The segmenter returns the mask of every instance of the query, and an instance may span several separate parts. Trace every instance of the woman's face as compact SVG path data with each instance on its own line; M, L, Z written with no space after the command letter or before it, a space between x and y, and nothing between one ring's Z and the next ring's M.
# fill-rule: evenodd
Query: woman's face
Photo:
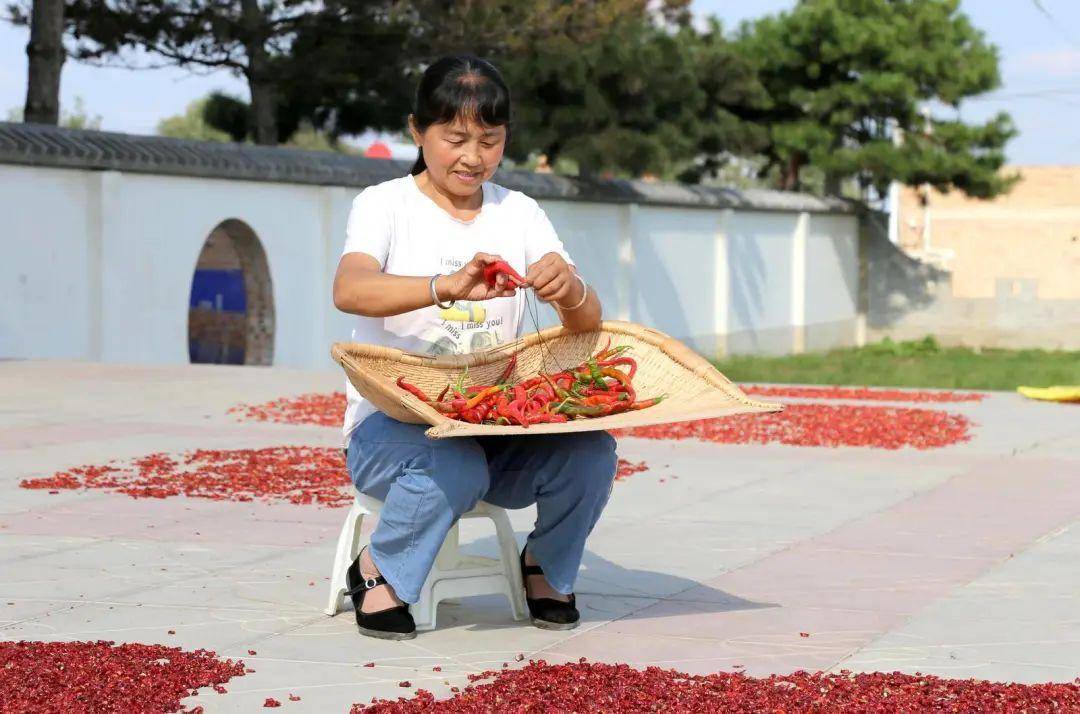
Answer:
M434 124L421 134L417 130L410 117L410 127L414 140L422 149L429 177L441 189L456 196L469 197L479 190L483 182L491 178L500 164L505 148L506 126L485 126L473 121L456 120L451 123Z

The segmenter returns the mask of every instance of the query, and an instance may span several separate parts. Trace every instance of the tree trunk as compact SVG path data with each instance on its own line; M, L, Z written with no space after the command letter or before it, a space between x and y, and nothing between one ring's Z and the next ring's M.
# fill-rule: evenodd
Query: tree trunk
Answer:
M276 115L276 95L275 88L271 82L249 74L249 89L251 94L250 123L255 143L261 145L278 145L278 133Z
M824 192L828 196L840 196L842 188L842 176L836 173L828 172L825 176Z
M278 135L276 116L276 93L274 83L270 73L270 59L265 44L265 19L258 5L258 0L242 0L243 21L245 28L245 45L248 57L247 77L251 96L250 119L250 127L255 143L262 145L277 145Z
M780 184L780 189L791 191L799 189L799 182L801 166L801 159L796 155L792 155L785 163L781 165Z
M30 25L30 40L27 46L28 66L27 94L24 109L24 122L58 125L59 120L59 97L61 72L66 56L62 41L63 31L64 0L34 0Z

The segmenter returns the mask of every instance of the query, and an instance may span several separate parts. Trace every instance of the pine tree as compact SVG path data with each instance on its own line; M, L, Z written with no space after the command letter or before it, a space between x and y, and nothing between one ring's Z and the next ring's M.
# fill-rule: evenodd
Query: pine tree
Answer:
M778 167L782 189L800 188L800 171L810 164L826 175L826 191L836 193L841 179L852 177L883 194L892 180L910 184L928 183L943 191L955 188L973 196L990 197L1007 190L1013 181L1000 173L1006 142L1016 134L1008 114L1001 113L982 125L940 115L925 120L919 107L931 105L957 109L963 99L995 89L1000 83L997 50L959 9L959 0L801 0L793 10L743 25L739 46L752 59L768 96L767 107L753 117L769 133L764 153L768 160L767 169Z

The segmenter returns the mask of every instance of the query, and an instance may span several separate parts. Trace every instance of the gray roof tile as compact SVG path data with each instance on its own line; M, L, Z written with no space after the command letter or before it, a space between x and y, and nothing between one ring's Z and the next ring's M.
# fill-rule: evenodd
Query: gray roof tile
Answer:
M47 125L0 122L0 164L13 164L243 180L343 186L361 188L406 174L411 162L364 158L360 156L233 143L202 142L162 137L59 128ZM737 189L625 180L592 180L523 171L500 170L494 178L498 183L540 199L754 210L850 213L856 211L853 203L839 199L761 189Z

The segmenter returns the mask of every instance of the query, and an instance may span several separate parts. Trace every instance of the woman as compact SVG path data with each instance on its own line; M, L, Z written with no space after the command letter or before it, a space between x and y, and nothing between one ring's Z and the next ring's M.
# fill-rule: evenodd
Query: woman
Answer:
M348 221L347 238L333 286L336 308L358 316L352 339L430 354L469 351L519 338L524 328L525 295L500 276L493 288L484 282L483 266L503 258L520 273L538 298L554 306L567 329L596 330L601 322L601 302L578 274L546 215L533 199L489 182L502 159L510 127L510 91L493 65L472 56L453 56L434 62L421 78L409 127L420 153L410 175L366 188L355 198ZM344 426L349 470L357 490L385 502L370 542L347 571L347 580L361 634L388 639L415 638L415 625L407 604L415 603L441 543L457 519L481 499L509 509L537 505L537 521L520 556L532 623L547 629L570 629L579 621L573 588L586 540L608 500L616 468L615 440L605 432L509 437L426 439L423 426L400 423L377 411L347 383L348 403Z

